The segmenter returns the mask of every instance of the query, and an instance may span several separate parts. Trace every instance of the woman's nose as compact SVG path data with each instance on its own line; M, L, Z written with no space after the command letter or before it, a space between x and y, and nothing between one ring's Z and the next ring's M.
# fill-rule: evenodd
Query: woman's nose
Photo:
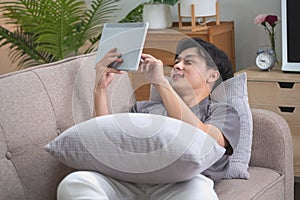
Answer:
M179 62L177 62L174 66L173 68L177 70L182 70L184 66L183 67L183 62L181 61Z

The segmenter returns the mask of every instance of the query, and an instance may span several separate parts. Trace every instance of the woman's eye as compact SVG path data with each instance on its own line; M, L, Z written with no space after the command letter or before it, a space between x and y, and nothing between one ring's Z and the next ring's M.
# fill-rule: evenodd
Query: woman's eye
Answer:
M187 59L183 60L176 60L174 61L174 65L175 65L183 61L183 63L189 65L193 63L193 60Z
M185 60L185 63L190 64L192 63L192 60Z

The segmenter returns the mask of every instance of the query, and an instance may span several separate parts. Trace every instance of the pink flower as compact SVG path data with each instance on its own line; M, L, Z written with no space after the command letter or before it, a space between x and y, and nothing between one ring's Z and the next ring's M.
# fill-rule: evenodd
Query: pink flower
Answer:
M269 15L265 14L261 14L259 15L255 18L254 23L259 25L263 23L264 21L265 23L266 17Z
M271 26L273 27L277 24L278 20L278 17L275 15L259 14L261 15L256 16L255 20L254 18L254 23L258 25L261 25L266 26L266 22L267 23Z

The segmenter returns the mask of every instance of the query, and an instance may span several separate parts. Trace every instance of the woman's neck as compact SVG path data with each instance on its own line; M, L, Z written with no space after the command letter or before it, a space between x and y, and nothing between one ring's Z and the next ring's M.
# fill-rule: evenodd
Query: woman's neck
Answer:
M180 96L187 106L191 108L192 107L200 103L201 101L209 96L209 93L207 92L194 92L196 93L188 94L184 94L180 95Z

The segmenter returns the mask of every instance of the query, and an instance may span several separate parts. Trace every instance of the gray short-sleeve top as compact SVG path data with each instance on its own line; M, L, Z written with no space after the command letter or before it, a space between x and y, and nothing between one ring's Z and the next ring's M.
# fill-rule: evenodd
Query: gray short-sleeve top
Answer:
M208 96L198 104L190 108L195 115L204 123L213 125L219 129L227 140L229 144L223 157L202 173L206 176L216 181L222 179L226 174L229 168L229 157L234 151L237 145L239 139L240 133L240 122L238 114L236 110L232 107L224 103L212 101ZM131 108L131 112L144 113L148 113L162 115L167 116L166 110L163 104L155 102L149 101L139 101Z

